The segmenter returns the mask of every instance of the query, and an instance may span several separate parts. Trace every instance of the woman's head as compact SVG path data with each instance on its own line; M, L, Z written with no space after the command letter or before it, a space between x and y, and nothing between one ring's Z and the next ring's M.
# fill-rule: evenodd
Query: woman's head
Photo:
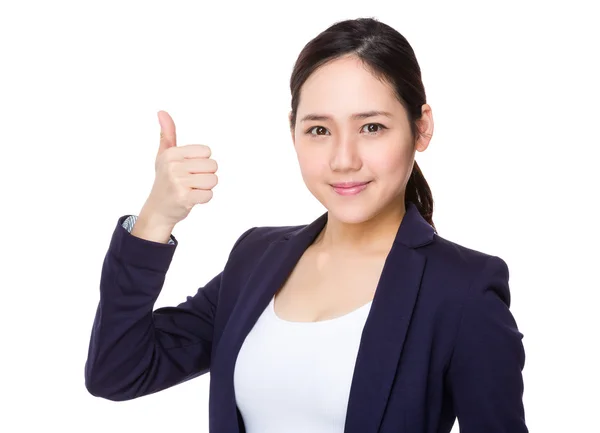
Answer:
M433 121L430 108L427 104L419 66L411 46L401 34L387 25L373 19L357 19L336 23L308 43L300 54L291 76L292 108L290 115L290 126L303 178L308 188L336 219L350 223L360 223L409 201L415 203L423 216L432 225L433 200L427 183L414 159L415 151L424 151L427 147L433 131ZM331 185L345 182L369 182L360 193L352 195L345 189L336 189Z

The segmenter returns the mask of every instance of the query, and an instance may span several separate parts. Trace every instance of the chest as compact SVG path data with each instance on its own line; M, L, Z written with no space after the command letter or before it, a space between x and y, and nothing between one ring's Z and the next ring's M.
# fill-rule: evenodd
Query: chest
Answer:
M305 322L313 322L341 317L359 308L372 301L382 272L385 259L385 254L361 255L324 253L309 248L296 265L287 279L275 295L274 306L275 313L282 319L290 321Z

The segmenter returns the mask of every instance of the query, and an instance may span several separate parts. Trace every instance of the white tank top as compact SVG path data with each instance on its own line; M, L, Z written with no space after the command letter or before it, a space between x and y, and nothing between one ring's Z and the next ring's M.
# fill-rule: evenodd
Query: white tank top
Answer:
M362 332L373 301L341 317L317 322L292 322L281 319L275 314L273 298L246 338L239 352L234 371L234 386L237 405L242 415L247 433L343 433L351 383Z

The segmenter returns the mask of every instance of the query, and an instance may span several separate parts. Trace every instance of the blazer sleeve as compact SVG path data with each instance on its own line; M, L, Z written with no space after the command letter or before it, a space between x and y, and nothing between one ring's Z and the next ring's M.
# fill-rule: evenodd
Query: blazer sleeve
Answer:
M214 318L219 295L222 273L218 274L185 301L176 306L152 310L161 290L178 242L174 235L172 244L157 243L133 236L123 225L127 215L119 218L103 263L100 281L100 297L93 324L85 368L85 386L92 395L114 401L129 400L160 391L203 374L209 370L212 345ZM249 229L240 236L233 247L233 251L253 229Z
M505 262L500 257L490 256L485 264L484 268L473 281L463 308L462 317L448 371L448 381L461 433L527 433L522 399L524 388L522 375L525 359L525 354L522 342L523 334L519 332L515 320L510 311L509 271Z

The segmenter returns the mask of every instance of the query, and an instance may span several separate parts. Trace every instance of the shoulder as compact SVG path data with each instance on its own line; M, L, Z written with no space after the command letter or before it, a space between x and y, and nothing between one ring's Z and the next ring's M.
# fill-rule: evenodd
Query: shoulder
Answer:
M426 272L424 276L424 284L447 301L457 301L462 305L470 298L488 294L490 290L506 305L510 305L509 276L509 266L504 259L492 253L475 249L444 238L436 234L430 244L419 249L427 258Z
M232 250L242 249L263 248L271 243L284 240L297 231L307 226L305 225L298 225L294 226L256 226L247 230L239 236Z
M493 253L476 249L445 238L435 233L432 243L423 248L423 249L429 260L440 261L449 266L463 270L467 270L471 268L478 268L491 258L496 257Z
M476 349L477 342L485 340L487 345L498 347L502 344L506 344L502 357L508 352L522 357L521 334L510 311L511 301L511 291L509 285L509 269L507 263L499 256L462 245L436 235L430 244L417 249L426 258L419 293L419 299L415 316L420 318L419 322L435 328L436 341L446 345L444 351L444 361L447 366L452 354L460 352L463 357ZM457 345L459 350L455 351Z

